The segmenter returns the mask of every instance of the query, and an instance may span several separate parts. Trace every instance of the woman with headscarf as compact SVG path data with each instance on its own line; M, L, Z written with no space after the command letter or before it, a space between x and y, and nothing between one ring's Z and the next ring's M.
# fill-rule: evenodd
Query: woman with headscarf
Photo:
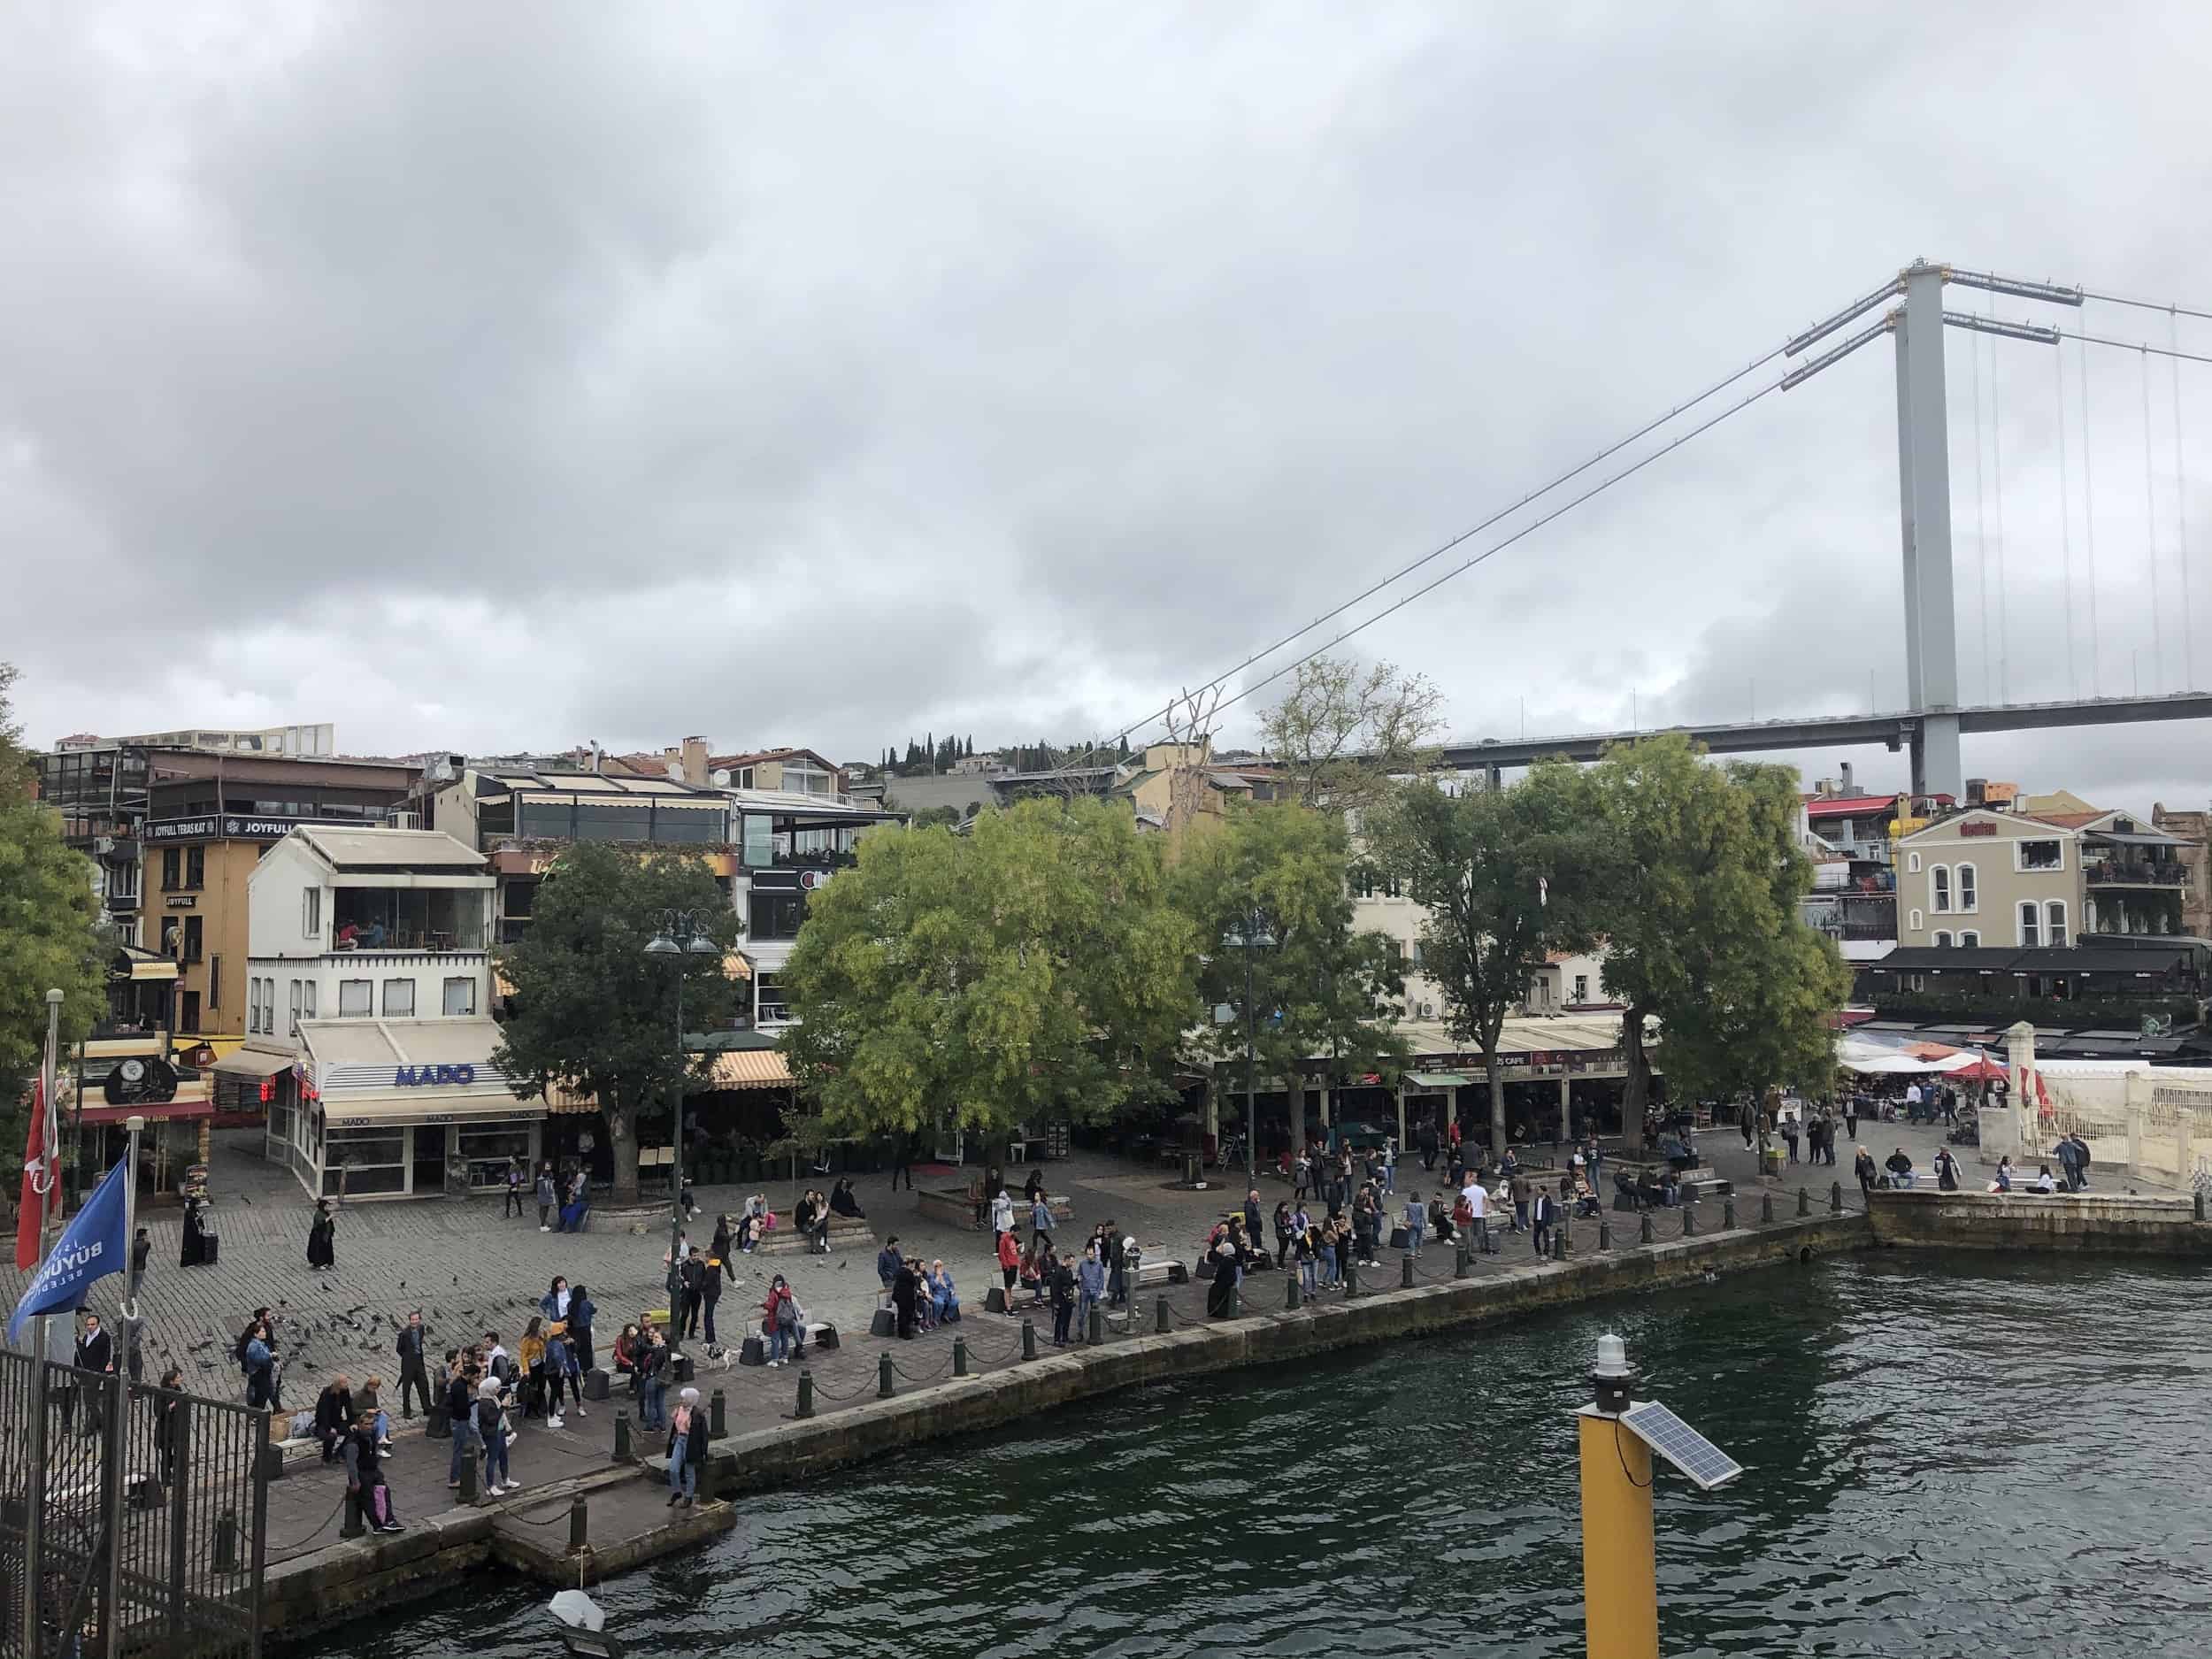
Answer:
M695 1506L700 1469L704 1463L708 1438L698 1388L687 1386L680 1390L679 1403L671 1414L668 1448L669 1508L681 1502L687 1507Z
M829 1208L835 1214L851 1218L864 1218L864 1212L859 1205L849 1178L841 1178L833 1187L829 1199Z
M330 1200L324 1198L317 1201L316 1217L311 1226L306 1250L306 1259L312 1271L326 1271L334 1265L334 1225Z
M196 1194L187 1199L183 1217L180 1265L185 1267L204 1264L209 1258L208 1238L204 1220L208 1206L205 1198Z

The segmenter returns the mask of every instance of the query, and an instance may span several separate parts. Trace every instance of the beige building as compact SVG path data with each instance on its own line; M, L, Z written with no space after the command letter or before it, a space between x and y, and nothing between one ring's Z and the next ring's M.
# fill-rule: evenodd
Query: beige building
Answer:
M1141 758L1124 764L1109 790L1109 797L1129 802L1140 828L1167 834L1172 843L1196 828L1218 824L1226 817L1231 799L1252 800L1256 792L1252 780L1214 762L1210 740L1202 738L1194 741L1148 744Z
M2212 937L2212 812L2202 810L2170 810L2162 804L2154 804L2152 821L2155 827L2179 839L2182 843L2177 854L2185 881L2182 902L2182 932L2193 939Z
M2066 947L2085 933L2177 934L2183 931L2181 898L2188 882L2178 839L2121 812L2085 806L2044 814L1977 807L1945 816L1900 837L1895 851L1899 943L1901 948Z

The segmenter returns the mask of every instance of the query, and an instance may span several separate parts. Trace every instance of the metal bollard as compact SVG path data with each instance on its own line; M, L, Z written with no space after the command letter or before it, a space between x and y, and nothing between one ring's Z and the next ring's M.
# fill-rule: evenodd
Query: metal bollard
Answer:
M1810 1213L1809 1189L1801 1187L1798 1197L1798 1207L1797 1213L1800 1217L1808 1217Z
M879 1399L888 1399L894 1396L893 1362L889 1352L879 1355Z
M955 1338L953 1348L953 1375L964 1378L968 1375L968 1350L964 1334Z
M1682 1209L1682 1236L1688 1237L1694 1236L1696 1232L1695 1220L1695 1210L1694 1206L1685 1205Z
M239 1525L234 1509L227 1506L220 1512L216 1524L212 1549L211 1566L214 1571L227 1573L239 1571L238 1548Z
M1414 1286L1416 1280L1415 1259L1411 1254L1408 1253L1402 1256L1401 1288L1409 1288Z
M797 1394L794 1417L801 1420L811 1418L815 1414L814 1397L814 1383L810 1368L801 1367L797 1382Z
M1563 1213L1555 1228L1556 1235L1559 1240L1559 1255L1562 1259L1571 1256L1574 1253L1572 1241L1571 1217Z
M1775 1220L1773 1194L1769 1192L1762 1194L1762 1222L1770 1224Z
M618 1409L615 1419L612 1459L615 1463L626 1463L634 1460L631 1420L627 1409ZM465 1461L464 1476L464 1491L468 1479L466 1464L473 1461L472 1455Z
M2194 1219L2200 1223L2207 1219L2207 1194L2200 1187L2194 1192Z
M1348 1256L1343 1264L1344 1294L1347 1299L1357 1296L1356 1271L1356 1263Z
M1647 1244L1654 1242L1656 1238L1652 1213L1647 1210L1641 1213L1640 1219L1640 1241Z
M709 1440L719 1440L726 1437L726 1408L724 1390L718 1387L712 1391L710 1397Z
M482 1494L480 1461L476 1450L472 1448L464 1455L461 1470L461 1482L458 1491L458 1502L465 1506L472 1506L478 1503Z
M1033 1321L1025 1318L1022 1325L1023 1361L1027 1362L1037 1359L1036 1334Z
M1297 1311L1302 1306L1302 1293L1301 1279L1295 1271L1286 1277L1286 1310Z
M588 1548L588 1517L587 1498L580 1493L572 1497L569 1517L569 1554L581 1554Z
M357 1539L365 1535L367 1529L363 1517L362 1493L358 1490L349 1490L343 1497L343 1516L339 1532L341 1539Z
M1609 1252L1612 1247L1611 1231L1609 1218L1601 1217L1599 1226L1599 1240L1598 1248L1601 1252Z
M1830 1212L1833 1215L1840 1215L1844 1210L1843 1193L1839 1181L1832 1183L1832 1192L1830 1204Z
M1094 1304L1089 1312L1087 1339L1089 1345L1095 1347L1103 1345L1105 1339L1105 1324L1103 1310Z
M1552 1233L1550 1256L1555 1262L1563 1262L1565 1258L1565 1243L1563 1233L1555 1228Z
M1171 1307L1167 1298L1164 1294L1156 1297L1156 1333L1167 1333L1171 1327Z
M1731 1194L1724 1199L1724 1231L1735 1231L1738 1225L1734 1197Z
M1228 1290L1225 1311L1222 1317L1231 1321L1240 1317L1240 1287L1232 1281Z
M1471 1255L1466 1241L1463 1239L1456 1242L1455 1278L1464 1280L1471 1276Z

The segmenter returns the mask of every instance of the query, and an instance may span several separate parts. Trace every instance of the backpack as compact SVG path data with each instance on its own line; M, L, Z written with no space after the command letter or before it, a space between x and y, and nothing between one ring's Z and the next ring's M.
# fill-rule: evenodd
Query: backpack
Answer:
M779 1301L776 1311L776 1324L780 1329L792 1329L797 1327L797 1312L795 1300L787 1295Z

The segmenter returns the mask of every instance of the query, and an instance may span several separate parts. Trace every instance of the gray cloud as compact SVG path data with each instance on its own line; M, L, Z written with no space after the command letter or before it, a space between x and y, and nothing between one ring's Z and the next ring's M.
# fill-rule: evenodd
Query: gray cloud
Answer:
M23 234L0 274L0 574L29 732L331 718L352 750L657 743L703 729L726 747L790 741L861 755L926 728L1009 738L1117 728L1755 355L1916 254L2203 302L2208 173L2192 81L2212 27L2182 7L1999 9L1931 31L1913 8L1677 17L1631 6L1481 19L1455 5L1139 13L1123 8L261 7L187 4L135 15L62 7L21 20L0 68L0 182ZM1879 347L1787 396L1775 396L1356 641L1440 682L1463 733L1581 729L1627 721L1844 710L1902 701L1891 371ZM2093 361L2100 673L2088 665L2085 505L2077 489L2062 539L2049 354L2002 345L1985 456L2003 455L2005 605L1985 657L1979 595L1997 480L1975 492L1967 350L1952 342L1962 680L2025 696L2183 680L2177 474L2190 477L2192 546L2212 545L2200 369L2177 458L2167 387L2153 410L2160 599L2149 593L2137 364L2108 353ZM2127 797L2205 788L2180 728L1993 743L1970 766ZM2191 638L2212 680L2212 570L2197 568ZM2110 332L2163 338L2162 319L2107 312Z

